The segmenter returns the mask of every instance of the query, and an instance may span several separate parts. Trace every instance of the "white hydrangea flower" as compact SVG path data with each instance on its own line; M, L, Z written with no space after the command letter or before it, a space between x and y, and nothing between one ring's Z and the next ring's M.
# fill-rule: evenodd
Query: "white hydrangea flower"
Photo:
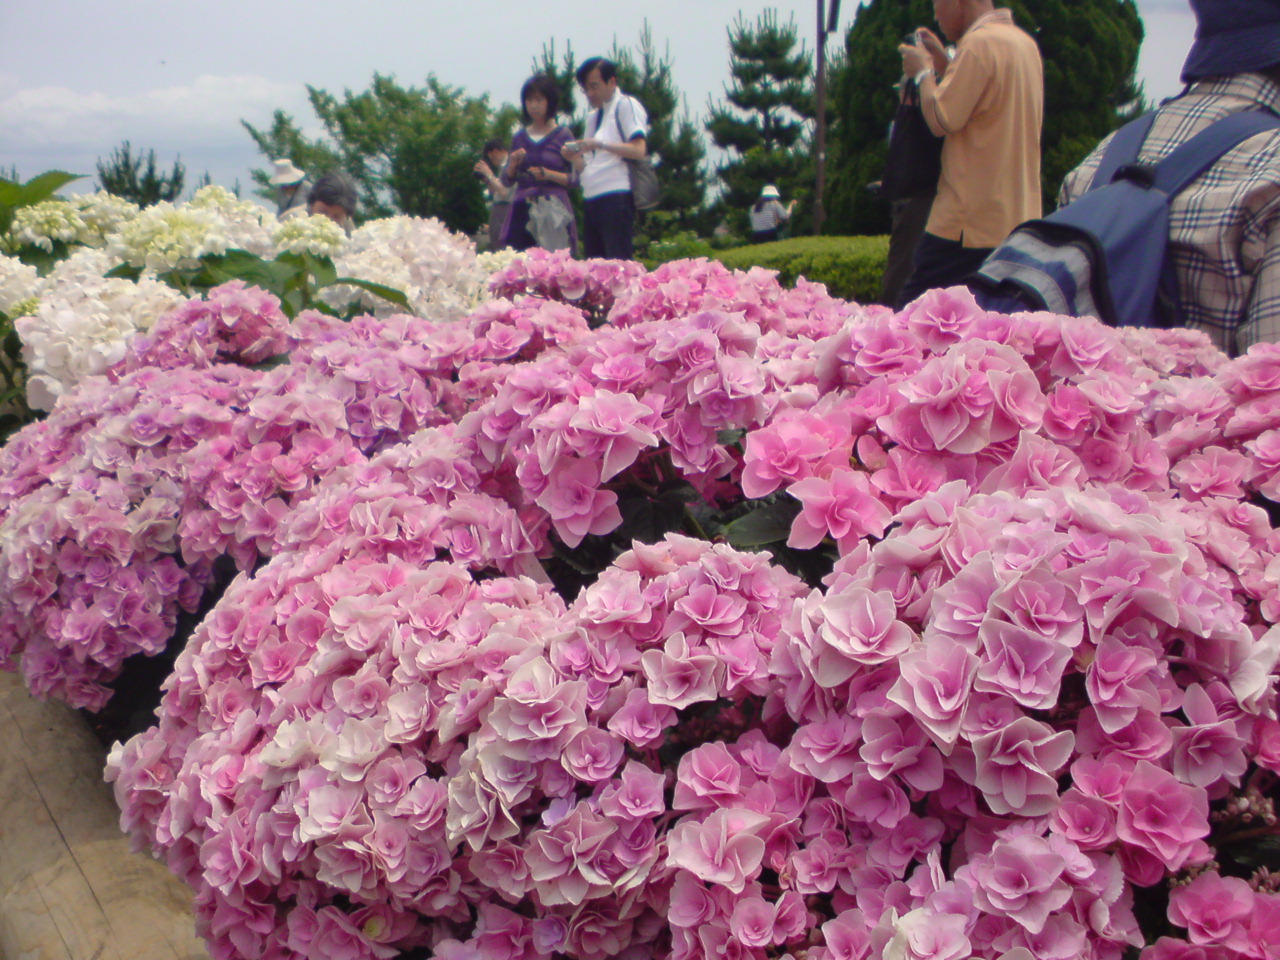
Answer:
M166 284L145 277L136 282L118 278L106 279L86 268L89 262L85 258L67 269L68 260L45 279L36 311L15 321L15 327L21 339L23 359L28 368L27 391L31 408L50 410L57 398L86 376L99 375L124 356L130 339L151 328L159 317L185 302L185 297Z
M56 264L42 282L42 291L71 288L77 286L95 283L103 279L105 274L123 262L119 257L110 253L105 249L86 247L81 247L76 249L66 258Z
M54 241L69 243L84 242L84 238L90 235L90 230L79 211L72 203L62 200L48 200L37 204L19 208L15 213L10 231L15 245L31 244L52 253Z
M368 222L354 233L342 255L334 262L339 274L399 289L405 293L412 313L435 320L459 319L471 311L477 301L477 290L483 287L489 275L478 260L474 244L466 237L449 231L439 220L399 216ZM400 312L402 308L358 288L340 285L322 290L321 297L336 309L345 310L354 304L379 316Z
M134 266L143 268L145 274L161 273L178 268L194 267L202 255L224 253L230 245L225 225L216 212L187 205L178 208L167 202L161 202L142 211L136 219L124 224L120 232L109 239L108 250Z
M35 268L23 263L15 258L0 255L0 311L11 317L15 317L30 312L29 308L39 295L41 281Z
M210 185L197 190L187 207L212 212L220 218L231 247L247 251L259 256L269 258L275 255L274 235L279 225L275 215L263 207L250 201L241 200L225 188L215 185Z
M104 191L75 195L68 200L76 209L87 228L78 241L92 247L102 247L106 245L107 237L120 231L124 224L136 218L141 211L138 205Z
M492 298L488 290L488 283L493 274L506 268L516 261L524 258L524 252L507 248L495 251L488 251L478 254L477 259L478 265L482 278L473 290L473 304L478 305Z
M315 256L334 258L343 248L348 240L342 227L326 216L311 215L307 216L295 216L278 223L274 233L274 241L278 252L309 253Z

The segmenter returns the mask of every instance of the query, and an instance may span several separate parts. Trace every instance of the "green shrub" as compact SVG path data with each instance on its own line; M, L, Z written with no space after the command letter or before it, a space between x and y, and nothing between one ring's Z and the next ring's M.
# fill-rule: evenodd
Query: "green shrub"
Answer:
M663 263L680 259L692 259L716 256L712 246L707 240L699 238L697 234L691 231L681 231L660 239L649 242L646 252L639 258L650 271Z
M791 286L800 275L812 282L823 283L833 296L862 303L873 303L878 298L888 250L888 236L816 237L801 237L713 252L713 256L732 269L746 270L756 266L777 270L782 283Z

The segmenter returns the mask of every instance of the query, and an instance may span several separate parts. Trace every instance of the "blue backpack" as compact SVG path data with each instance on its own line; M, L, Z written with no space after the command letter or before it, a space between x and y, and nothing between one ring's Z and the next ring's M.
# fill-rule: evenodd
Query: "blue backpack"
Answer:
M1177 279L1168 249L1169 200L1246 138L1280 127L1280 117L1254 110L1236 113L1214 122L1155 165L1134 162L1156 116L1150 112L1120 129L1108 145L1088 192L1045 218L1020 224L967 282L984 309L1008 312L1043 310L1070 316L1094 316L1113 326L1166 327L1181 325Z

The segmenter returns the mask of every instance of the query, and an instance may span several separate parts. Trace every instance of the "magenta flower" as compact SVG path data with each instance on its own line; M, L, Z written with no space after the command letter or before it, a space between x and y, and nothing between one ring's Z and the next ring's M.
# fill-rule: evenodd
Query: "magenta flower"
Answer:
M833 472L828 479L813 477L792 484L787 491L802 503L803 509L793 522L791 533L787 542L789 546L800 549L813 548L827 535L835 539L841 551L846 553L861 537L882 535L892 516L872 487L866 474L859 471L843 469Z
M1050 915L1071 900L1071 889L1063 879L1065 860L1042 838L1024 834L998 840L987 855L974 858L962 871L969 881L977 904L983 911L994 916L1010 918L1032 934L1042 931Z
M738 809L716 809L702 822L684 819L670 832L667 864L685 869L704 881L720 884L733 893L741 893L749 880L754 878L762 863L765 845L760 833L771 822L768 817Z
M973 738L973 749L976 772L974 781L994 813L1037 816L1052 812L1058 801L1056 774L1067 764L1075 739L1069 731L1055 732L1045 725L1029 717L1021 717L1004 728Z
M1175 870L1203 855L1203 839L1208 833L1208 800L1203 790L1182 784L1171 774L1144 760L1138 762L1120 794L1117 822L1117 833L1120 839L1155 857L1170 870Z

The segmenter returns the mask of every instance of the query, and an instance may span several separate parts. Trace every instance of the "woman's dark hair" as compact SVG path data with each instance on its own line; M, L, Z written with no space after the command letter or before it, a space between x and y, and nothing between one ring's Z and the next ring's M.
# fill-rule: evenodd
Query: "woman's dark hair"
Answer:
M484 145L481 152L483 157L487 158L490 153L496 151L507 152L507 146L505 142L496 138L490 138Z
M357 205L357 194L354 184L345 173L331 171L321 176L311 188L308 194L307 203L320 202L341 208L350 216L354 215Z
M538 74L529 78L522 87L520 95L520 104L522 120L529 124L532 120L525 107L525 100L531 94L541 94L547 102L547 119L554 121L557 115L560 92L558 84L550 77L544 74Z
M616 76L616 64L603 57L592 57L582 63L578 68L575 75L579 85L585 87L588 76L593 70L598 69L600 73L600 77L603 82L607 83Z
M758 212L763 209L769 198L759 197L754 203L752 208L753 212Z

